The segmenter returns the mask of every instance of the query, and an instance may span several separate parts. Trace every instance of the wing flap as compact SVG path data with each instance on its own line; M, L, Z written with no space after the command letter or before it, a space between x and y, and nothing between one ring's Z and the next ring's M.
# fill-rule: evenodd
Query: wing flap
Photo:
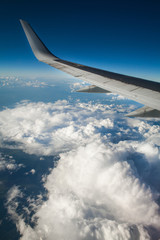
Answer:
M94 85L89 85L91 86L88 86L84 88L78 90L75 92L83 92L86 93L84 92L89 93L110 93L110 92L104 89L98 87Z
M147 118L145 117L150 118L159 118L160 116L160 111L157 110L146 106L143 107L138 109L126 115L128 117L143 117Z

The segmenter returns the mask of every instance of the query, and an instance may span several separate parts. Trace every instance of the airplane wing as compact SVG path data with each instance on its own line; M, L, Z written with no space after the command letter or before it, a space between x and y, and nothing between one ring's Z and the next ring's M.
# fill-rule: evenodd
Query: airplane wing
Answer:
M86 81L92 85L87 88L79 90L79 92L97 92L101 93L108 92L116 93L138 102L144 104L145 106L133 112L128 114L127 116L148 117L160 117L160 83L152 81L134 77L120 74L95 68L60 59L51 53L46 47L28 23L24 20L20 20L22 26L34 54L38 60L73 76L80 79Z

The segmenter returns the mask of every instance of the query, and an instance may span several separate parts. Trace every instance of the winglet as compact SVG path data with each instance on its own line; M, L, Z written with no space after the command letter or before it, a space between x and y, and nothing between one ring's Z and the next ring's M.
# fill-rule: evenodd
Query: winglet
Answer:
M59 59L51 53L43 43L31 27L26 21L20 19L20 22L22 26L28 40L34 54L38 60L46 63L48 59L49 60L53 60Z

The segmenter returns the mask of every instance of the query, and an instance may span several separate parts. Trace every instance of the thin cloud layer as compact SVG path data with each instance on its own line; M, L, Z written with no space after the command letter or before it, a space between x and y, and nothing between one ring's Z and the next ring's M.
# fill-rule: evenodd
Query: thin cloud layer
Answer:
M9 87L9 88L22 87L27 87L42 88L50 86L48 87L54 87L54 84L51 84L47 83L44 81L39 80L35 79L25 79L17 77L1 77L0 75L0 88Z
M148 122L137 120L121 118L117 118L116 111L112 105L106 106L99 104L77 102L73 105L66 101L58 101L54 103L31 103L25 102L17 106L13 109L6 109L0 113L1 134L5 140L1 145L7 144L6 142L10 140L18 144L14 147L18 147L29 153L41 155L49 155L60 154L60 159L55 167L46 178L44 185L48 192L48 200L38 202L32 198L31 207L35 212L32 218L33 222L36 220L36 224L33 228L28 224L25 223L25 217L17 213L18 204L15 193L15 189L12 189L9 196L14 196L10 202L8 199L8 205L9 213L15 221L17 228L22 235L22 239L88 239L158 239L160 236L159 192L160 194L159 184L160 176L158 169L160 169L160 158L158 141L160 140L160 127L152 121ZM16 195L20 196L19 190ZM7 121L7 127L4 126Z

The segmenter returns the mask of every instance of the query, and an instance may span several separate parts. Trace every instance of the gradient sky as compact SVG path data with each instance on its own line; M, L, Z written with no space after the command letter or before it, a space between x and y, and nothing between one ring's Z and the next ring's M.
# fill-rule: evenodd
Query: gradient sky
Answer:
M0 27L1 31L0 44L0 76L38 76L65 76L57 70L37 61L33 55L19 22L20 18L28 21L49 49L56 55L66 60L72 61L116 72L153 80L160 81L160 1L137 0L123 1L118 0L94 1L59 1L47 1L2 0L0 6Z

